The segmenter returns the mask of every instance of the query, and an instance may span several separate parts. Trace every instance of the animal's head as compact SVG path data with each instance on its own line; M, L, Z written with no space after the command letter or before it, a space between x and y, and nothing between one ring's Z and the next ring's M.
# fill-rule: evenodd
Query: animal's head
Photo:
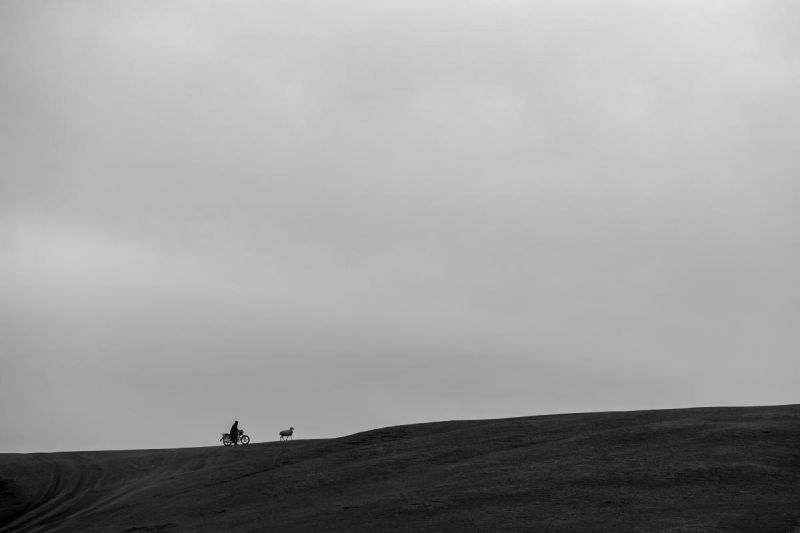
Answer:
M294 430L294 427L290 427L290 430Z

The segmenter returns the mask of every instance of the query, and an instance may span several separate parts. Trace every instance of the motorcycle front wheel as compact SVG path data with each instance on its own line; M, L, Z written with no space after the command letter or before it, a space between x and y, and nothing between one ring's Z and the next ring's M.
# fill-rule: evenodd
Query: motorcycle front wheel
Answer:
M240 440L241 443L246 445L250 443L250 439L249 436L245 435L243 435Z

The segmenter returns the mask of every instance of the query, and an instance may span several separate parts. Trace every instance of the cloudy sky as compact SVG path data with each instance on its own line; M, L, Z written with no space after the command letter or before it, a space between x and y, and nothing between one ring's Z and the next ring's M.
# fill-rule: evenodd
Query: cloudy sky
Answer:
M0 3L0 427L0 452L213 445L236 417L255 441L275 439L279 430L294 424L297 437L330 437L399 423L601 410L795 403L800 372L800 205L800 4L784 1L405 1L7 1Z

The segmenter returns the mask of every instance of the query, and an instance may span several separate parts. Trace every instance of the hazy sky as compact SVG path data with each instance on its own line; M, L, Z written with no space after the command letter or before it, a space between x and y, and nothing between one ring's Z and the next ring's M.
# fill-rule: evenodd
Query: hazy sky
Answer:
M599 410L798 402L800 327L800 3L787 1L369 1L1 1L0 5L0 440L0 451L21 451L214 445L236 417L255 441L276 439L278 430L293 425L299 438L336 436L399 423Z

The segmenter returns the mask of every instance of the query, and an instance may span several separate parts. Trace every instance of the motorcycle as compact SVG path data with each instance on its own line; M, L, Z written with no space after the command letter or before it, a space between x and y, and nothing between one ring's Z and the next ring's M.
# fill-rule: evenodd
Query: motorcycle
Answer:
M224 446L230 446L236 443L246 445L250 443L250 437L244 434L244 430L239 430L239 434L237 436L235 442L231 437L230 433L221 433L222 436L220 440Z

